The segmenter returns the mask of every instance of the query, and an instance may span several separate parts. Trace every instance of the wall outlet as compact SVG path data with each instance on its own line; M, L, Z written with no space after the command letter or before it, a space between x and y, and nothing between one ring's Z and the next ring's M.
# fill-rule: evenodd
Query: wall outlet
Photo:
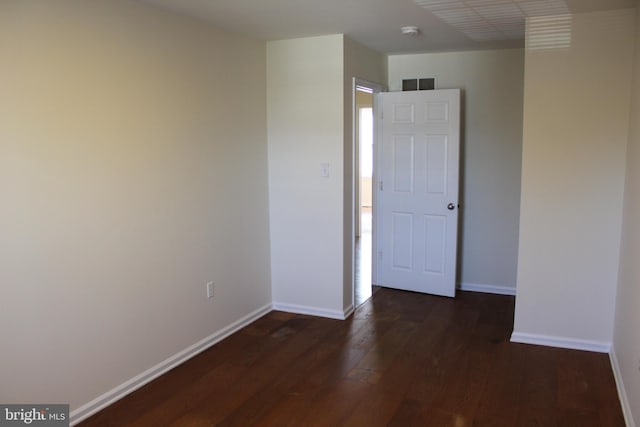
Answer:
M213 298L214 294L214 282L209 282L206 284L207 298L209 299Z

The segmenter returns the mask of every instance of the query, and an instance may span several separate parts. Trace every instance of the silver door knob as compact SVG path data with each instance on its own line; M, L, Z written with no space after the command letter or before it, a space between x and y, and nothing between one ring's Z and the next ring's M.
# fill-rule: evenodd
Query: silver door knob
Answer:
M448 210L453 210L455 209L455 205L453 203L449 203L447 207Z

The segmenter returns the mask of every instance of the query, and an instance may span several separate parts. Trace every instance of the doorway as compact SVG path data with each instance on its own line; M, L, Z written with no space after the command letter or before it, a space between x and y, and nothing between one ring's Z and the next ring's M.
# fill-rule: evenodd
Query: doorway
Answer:
M372 296L372 268L371 264L372 258L372 213L373 203L372 199L373 163L373 92L359 86L356 90L356 99L357 165L358 172L357 177L356 200L355 255L355 306L360 305Z
M353 114L354 150L353 184L354 182L353 201L354 232L353 239L354 256L353 263L354 270L353 287L353 295L354 307L357 307L369 299L374 291L375 274L373 274L373 249L375 242L375 229L373 219L375 217L373 184L375 180L374 155L374 142L375 138L374 127L375 108L374 103L374 94L385 90L382 86L354 78L353 92L354 106Z

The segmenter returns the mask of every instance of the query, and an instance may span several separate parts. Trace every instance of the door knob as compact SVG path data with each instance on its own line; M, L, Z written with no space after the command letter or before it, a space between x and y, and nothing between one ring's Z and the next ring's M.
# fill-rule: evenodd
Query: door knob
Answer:
M449 203L447 207L448 210L453 210L455 209L455 205L453 203Z

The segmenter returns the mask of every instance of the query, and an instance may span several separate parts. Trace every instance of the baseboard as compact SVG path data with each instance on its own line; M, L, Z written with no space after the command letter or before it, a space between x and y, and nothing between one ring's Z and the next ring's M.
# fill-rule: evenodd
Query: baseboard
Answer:
M228 326L170 357L162 362L93 400L70 413L70 425L74 425L91 416L172 369L224 339L239 330L263 316L272 310L272 305L268 304L233 323Z
M346 319L348 318L355 312L355 308L353 304L352 304L344 310L344 319Z
M498 286L494 285L480 284L461 282L458 285L458 289L465 291L480 292L494 294L516 296L516 288L514 287Z
M636 423L635 423L626 391L623 380L616 354L614 349L612 348L609 354L613 372L623 413L627 427L636 427Z
M518 343L531 344L570 349L580 350L603 353L609 353L611 349L611 343L577 339L553 336L513 332L511 336L511 342Z
M345 320L353 311L353 305L343 311L323 309L321 308L306 306L291 304L273 302L273 309L275 310L282 311L291 313L309 315L340 320Z

